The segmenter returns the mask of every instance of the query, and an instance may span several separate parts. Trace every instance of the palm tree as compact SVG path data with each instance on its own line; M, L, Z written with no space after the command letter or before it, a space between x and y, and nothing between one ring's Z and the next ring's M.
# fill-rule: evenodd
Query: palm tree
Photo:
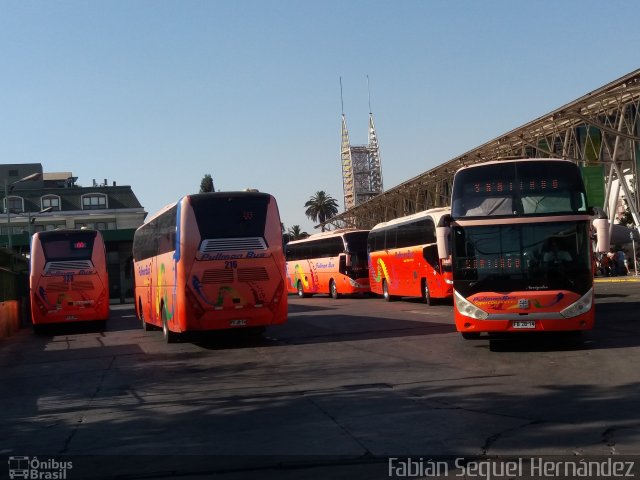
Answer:
M309 236L310 235L306 232L301 231L301 227L298 225L293 225L293 226L289 228L287 233L288 235L290 240L296 240L305 238Z
M337 200L326 194L325 191L317 191L315 195L310 198L304 205L307 208L305 212L306 216L315 222L324 223L329 218L334 217L338 212L338 205ZM322 226L323 233L325 230L324 226Z

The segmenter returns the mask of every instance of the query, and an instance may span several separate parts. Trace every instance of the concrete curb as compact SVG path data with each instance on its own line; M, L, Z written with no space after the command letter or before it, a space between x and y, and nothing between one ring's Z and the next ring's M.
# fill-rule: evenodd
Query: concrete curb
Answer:
M622 276L618 277L596 277L594 280L595 283L609 283L632 282L640 282L640 276Z

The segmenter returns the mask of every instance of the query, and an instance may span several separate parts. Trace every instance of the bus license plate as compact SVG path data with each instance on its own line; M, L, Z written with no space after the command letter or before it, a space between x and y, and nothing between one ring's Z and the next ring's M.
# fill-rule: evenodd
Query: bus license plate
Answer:
M535 321L531 320L533 321L513 321L511 326L515 329L535 329Z
M246 326L247 324L247 320L243 319L236 319L238 320L233 320L230 322L230 326L234 327L239 326Z

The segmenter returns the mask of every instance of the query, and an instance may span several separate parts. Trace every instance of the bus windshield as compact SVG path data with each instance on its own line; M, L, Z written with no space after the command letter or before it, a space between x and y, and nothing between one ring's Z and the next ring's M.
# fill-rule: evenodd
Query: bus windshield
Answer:
M239 238L246 237L264 237L267 214L270 196L266 194L215 196L208 194L190 195L191 203L197 222L201 237L205 239Z
M585 213L587 209L585 190L579 171L572 162L542 161L503 162L476 168L472 167L460 170L455 176L453 193L452 218L462 218L496 216L518 216L547 215Z
M41 241L45 256L46 261L83 260L90 260L92 256L95 236L97 232L84 232L80 231L71 233L53 233L41 237Z
M559 290L564 289L585 294L591 287L591 265L588 229L589 225L587 221L526 224L517 224L453 227L453 272L456 288L464 297L485 291L502 292L522 290Z
M368 231L362 231L360 232L347 233L344 235L346 246L346 252L351 255L351 261L354 268L368 268L367 243Z

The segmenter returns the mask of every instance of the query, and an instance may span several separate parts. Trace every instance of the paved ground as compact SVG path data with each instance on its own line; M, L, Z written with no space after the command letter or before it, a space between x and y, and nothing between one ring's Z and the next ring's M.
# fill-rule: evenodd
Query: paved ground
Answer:
M123 478L388 478L388 456L509 458L527 455L607 455L640 454L640 421L637 414L640 395L637 367L640 362L640 284L633 278L611 277L597 281L597 328L581 337L537 336L464 340L454 331L450 303L429 307L412 298L390 303L377 299L355 298L335 301L323 295L304 300L291 296L289 324L268 329L264 338L212 335L173 345L163 344L160 332L143 332L130 305L114 306L106 331L88 327L66 327L35 338L28 329L0 343L0 426L0 455L72 459L77 465L66 478L112 478L115 471ZM451 469L451 479L461 470Z

